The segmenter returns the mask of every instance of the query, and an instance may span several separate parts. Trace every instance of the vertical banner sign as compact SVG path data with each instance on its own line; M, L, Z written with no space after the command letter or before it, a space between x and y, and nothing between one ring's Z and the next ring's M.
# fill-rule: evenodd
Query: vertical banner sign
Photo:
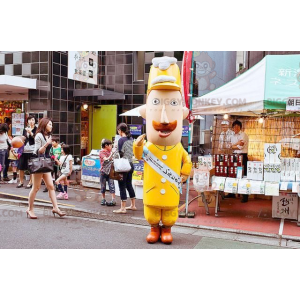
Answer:
M183 58L181 75L182 79L182 95L185 102L186 107L189 108L189 97L188 95L190 91L190 87L192 60L193 51L185 51L184 54ZM190 121L190 117L191 111L187 119Z
M96 85L98 84L97 80L98 70L98 51L68 51L68 78L71 79Z

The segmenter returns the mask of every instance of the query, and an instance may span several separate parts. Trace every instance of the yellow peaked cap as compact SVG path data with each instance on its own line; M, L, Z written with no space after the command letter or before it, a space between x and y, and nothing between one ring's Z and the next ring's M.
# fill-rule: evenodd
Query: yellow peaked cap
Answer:
M159 66L155 67L154 63L151 67L149 75L148 84L147 95L153 90L170 90L181 91L181 80L180 71L178 66L175 62L168 67L168 68L164 70L159 68ZM174 80L169 80L172 78Z

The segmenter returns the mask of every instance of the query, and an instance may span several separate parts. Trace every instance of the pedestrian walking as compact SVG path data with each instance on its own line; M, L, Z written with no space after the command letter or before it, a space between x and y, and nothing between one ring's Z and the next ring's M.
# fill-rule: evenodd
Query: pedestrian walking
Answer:
M20 157L18 166L19 174L19 184L15 187L20 188L24 186L24 173L29 170L28 166L28 162L31 157L33 157L33 153L35 148L35 137L37 129L36 125L36 120L34 116L30 115L27 118L27 126L23 131L23 135L26 139L24 145L24 150L21 156ZM32 175L30 175L30 179L26 187L24 188L28 189L32 189Z
M1 124L0 125L0 166L1 164L0 173L0 181L2 181L2 177L1 174L3 171L3 176L4 178L5 160L7 156L8 158L8 149L10 148L11 144L10 140L7 134L8 130L8 128L7 124L3 123Z
M132 162L133 152L133 140L129 131L128 126L124 123L120 123L117 128L117 132L121 137L118 141L118 150L121 157L128 159L131 166L131 171L122 173L122 179L118 181L119 188L120 192L121 204L121 208L112 212L120 214L120 213L125 214L127 210L136 210L135 201L135 192L132 185L132 176L134 169ZM126 191L127 190L131 199L131 205L128 207L126 207L127 196Z
M100 176L101 192L102 198L101 205L114 206L116 205L115 196L115 189L114 180L109 177L110 170L113 162L113 156L115 152L113 151L112 150L112 141L111 141L107 139L103 139L101 143L101 145L102 149L101 149L99 154L101 167L100 172ZM107 202L105 198L106 184L107 181L108 183L109 189L112 199L110 202Z
M49 196L51 200L53 207L52 211L53 215L58 214L61 218L67 214L65 212L61 211L58 207L52 179L51 172L47 172L45 173L36 173L32 174L32 178L33 186L29 194L29 206L26 212L28 216L32 219L38 219L34 213L34 202L36 195L40 188L42 179L43 179L48 189ZM34 153L38 155L44 155L49 157L50 147L51 149L52 141L51 134L53 125L51 119L45 117L40 120L36 133L35 140L35 146Z
M60 159L55 158L55 162L56 162L59 168L59 176L57 180L55 182L58 188L59 194L57 195L57 199L61 199L68 200L68 195L67 190L68 182L67 178L71 175L72 171L73 159L69 145L63 144L61 148L61 154Z
M10 178L8 178L8 173L9 163L8 156L10 148L10 144L9 143L8 148L5 157L5 159L3 171L3 181L10 181ZM9 133L11 126L12 123L11 118L7 117L5 117L4 120L4 122L7 126L7 134ZM12 139L11 135L10 137L9 135L9 139Z

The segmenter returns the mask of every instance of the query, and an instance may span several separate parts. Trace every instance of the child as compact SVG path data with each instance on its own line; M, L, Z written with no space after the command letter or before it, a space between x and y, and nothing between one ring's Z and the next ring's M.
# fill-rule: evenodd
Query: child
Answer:
M114 180L110 178L109 177L110 170L112 162L112 158L113 154L112 149L112 144L111 140L103 139L101 143L102 148L99 154L101 166L100 172L100 176L101 190L102 198L101 205L114 206L116 205L115 196L115 191ZM106 202L105 196L106 186L106 181L108 181L109 189L110 193L112 197L112 201L110 202Z
M49 153L50 153L50 157L54 158L53 159L57 158L58 160L60 159L61 151L61 146L59 143L59 138L57 137L52 137L52 146ZM55 162L54 166L54 170L51 174L53 178L53 174L54 176L53 181L55 181L58 177L58 173L59 169L57 164ZM45 189L44 188L43 192L48 192L48 190L46 186ZM54 183L56 191L58 191L58 189L56 185Z
M52 137L52 146L50 150L50 156L53 156L59 160L61 155L61 144L60 146L58 137ZM56 180L58 177L58 173L59 169L57 164L55 164L54 167L54 179Z
M9 184L16 183L17 183L17 170L19 157L22 152L22 151L24 147L19 148L15 148L11 147L10 151L9 149L8 159L10 164L11 164L13 171L13 179L12 179L8 182Z
M72 171L72 166L73 158L71 154L70 153L70 148L68 145L64 144L61 148L61 155L59 161L56 157L55 159L55 163L56 162L59 168L59 177L55 182L57 185L58 189L60 193L57 195L57 199L61 199L68 200L67 188L68 182L67 177L71 175ZM61 186L63 185L64 187Z

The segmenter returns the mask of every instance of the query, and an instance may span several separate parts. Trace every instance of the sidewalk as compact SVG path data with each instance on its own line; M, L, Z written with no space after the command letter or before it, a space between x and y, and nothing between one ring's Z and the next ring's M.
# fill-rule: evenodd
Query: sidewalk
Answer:
M300 241L300 227L297 226L297 221L274 219L272 217L272 205L271 200L249 199L249 203L241 203L239 198L221 200L221 210L215 218L214 208L210 208L210 215L206 215L204 207L198 207L197 193L194 189L191 182L189 197L189 211L197 213L194 218L178 218L176 225L188 227L194 227L225 232L241 233L253 235L279 238L283 238ZM80 185L71 185L68 189L69 200L58 200L59 205L62 209L67 211L68 215L88 217L131 224L148 225L144 218L143 209L143 201L139 199L136 200L137 211L129 211L125 214L115 214L111 211L120 207L120 198L116 197L117 205L113 207L103 206L100 205L101 197L98 189L87 188ZM19 201L25 204L28 200L29 190L24 188L16 188L16 184L10 184L4 183L0 185L0 197ZM51 206L51 202L47 193L42 192L45 186L43 184L37 195L36 200L40 205ZM185 201L186 187L184 184L178 211L185 211ZM110 196L107 190L107 200L110 201ZM129 198L126 204L130 204Z

